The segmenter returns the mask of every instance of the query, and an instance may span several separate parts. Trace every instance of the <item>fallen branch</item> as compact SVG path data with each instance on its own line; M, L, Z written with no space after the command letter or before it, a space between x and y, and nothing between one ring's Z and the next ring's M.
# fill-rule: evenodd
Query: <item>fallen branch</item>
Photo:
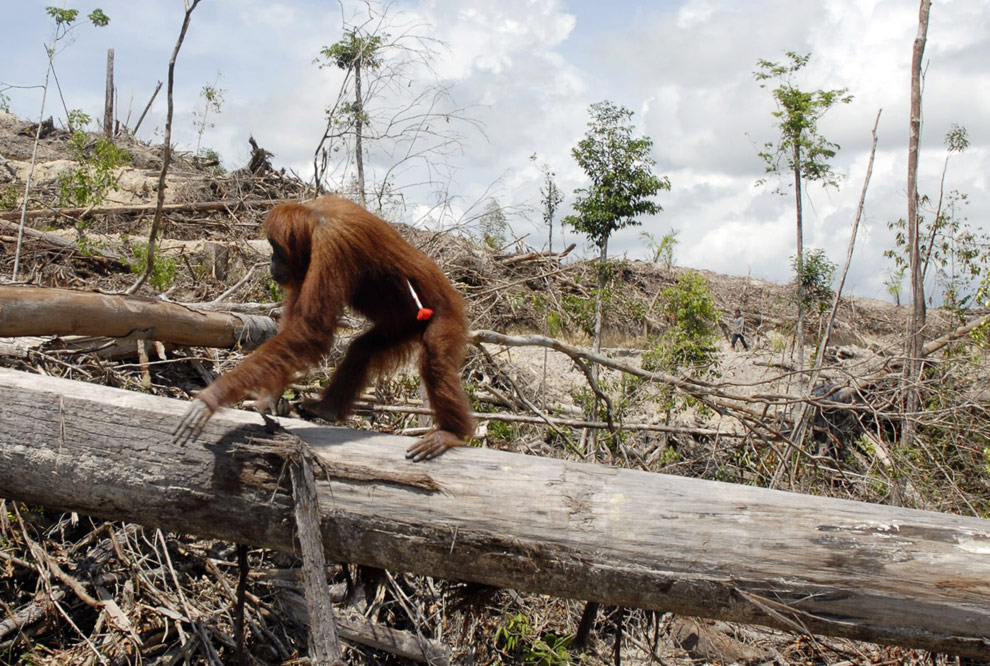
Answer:
M584 361L590 361L599 365L650 381L666 384L721 411L736 411L752 417L762 418L761 412L747 408L745 405L754 403L783 405L804 401L803 397L781 394L767 394L745 395L727 392L715 384L701 380L684 376L677 376L666 373L644 370L628 364L620 363L604 355L569 345L553 338L540 335L510 336L487 330L472 330L467 337L472 344L486 343L507 346L533 346L549 348L565 354L580 364Z
M326 579L326 563L323 547L323 538L320 525L321 517L319 501L314 474L305 443L297 437L284 436L279 439L280 444L288 443L290 448L287 455L293 494L296 530L303 561L303 580L309 620L309 639L310 659L317 666L343 666L342 656L329 588Z
M52 606L66 596L66 588L59 586L52 586L50 594L39 593L37 599L13 612L4 621L0 622L0 640L23 627L28 626L46 617L52 610Z
M535 252L513 255L500 259L500 262L505 266L510 266L528 262L553 258L558 260L563 258L569 254L576 246L573 242L561 252Z
M404 658L436 666L447 666L450 662L449 650L443 646L422 636L373 623L355 614L338 619L338 626L340 637L348 641L368 646ZM308 623L308 610L303 598L297 593L285 590L280 596L293 620L300 623Z
M608 429L610 425L604 422L562 418L550 416L533 416L500 412L472 412L473 418L479 421L486 420L533 424L547 424L575 428ZM615 424L620 430L658 432L706 437L738 438L745 437L744 434L710 428L703 428L644 423L624 423ZM359 402L354 405L357 412L396 413L418 415L432 415L432 410L423 407L382 405L366 402Z

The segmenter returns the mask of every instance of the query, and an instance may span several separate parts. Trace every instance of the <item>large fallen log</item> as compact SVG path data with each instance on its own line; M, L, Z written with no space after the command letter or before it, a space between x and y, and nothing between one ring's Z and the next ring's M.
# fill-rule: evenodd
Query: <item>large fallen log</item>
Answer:
M270 317L198 310L180 304L140 297L50 288L0 286L0 337L55 335L63 336L74 335L148 339L188 346L232 347L238 345L251 349L275 334L276 324Z
M309 444L316 459L325 551L330 559L567 597L873 641L978 657L990 651L990 521L471 448L456 449L428 463L410 464L403 456L408 439L340 428L321 427L289 419L281 423ZM283 459L258 414L228 409L215 416L198 442L176 448L170 434L187 405L182 402L93 385L0 369L0 495L10 499L283 550L294 549L291 496Z

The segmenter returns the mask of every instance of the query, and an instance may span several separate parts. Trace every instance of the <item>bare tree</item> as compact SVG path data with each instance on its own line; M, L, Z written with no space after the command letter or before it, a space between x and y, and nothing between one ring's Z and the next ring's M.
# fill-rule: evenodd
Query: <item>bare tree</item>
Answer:
M162 216L165 195L166 181L171 155L171 133L173 114L173 90L175 65L177 57L191 20L191 15L201 0L185 0L185 13L180 33L173 50L169 63L167 85L167 113L163 141L162 166L159 177L157 202L149 236L147 251L147 261L145 270L135 283L126 292L130 294L136 293L153 272L155 243Z
M447 46L429 35L429 26L403 19L391 3L380 4L369 0L363 4L360 14L347 17L342 6L343 39L321 50L318 64L345 71L334 103L327 110L325 128L314 153L314 183L317 190L352 188L360 203L380 211L404 199L409 189L427 187L443 199L453 170L449 158L461 150L464 127L480 128L479 123L468 115L468 108L456 106L448 87L441 83L434 65Z
M834 293L831 308L825 320L825 325L819 341L809 379L809 389L814 388L824 363L826 349L829 343L837 315L842 293L851 263L867 193L873 170L875 156L878 140L877 131L882 109L877 114L872 131L872 145L856 214L853 221L846 257L837 287ZM809 401L801 407L795 420L794 436L788 446L788 453L796 442L799 446L803 441L814 407ZM786 466L782 464L775 471L770 484L771 489L776 486Z
M913 44L912 57L907 186L908 200L908 215L907 220L909 252L909 269L912 298L912 310L909 321L909 333L907 347L907 362L905 366L906 399L904 424L902 430L902 441L905 446L912 446L915 433L913 415L918 409L920 399L917 383L920 379L923 342L922 332L926 318L923 280L919 240L919 202L917 178L921 124L921 88L922 62L926 43L931 1L920 0L918 30Z

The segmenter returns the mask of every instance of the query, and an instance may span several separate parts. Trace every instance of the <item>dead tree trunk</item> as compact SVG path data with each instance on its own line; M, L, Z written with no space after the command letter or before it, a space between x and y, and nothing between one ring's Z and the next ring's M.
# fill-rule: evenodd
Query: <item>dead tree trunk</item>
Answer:
M107 52L106 77L105 107L104 112L104 134L107 139L113 140L114 134L114 51L111 47Z
M324 547L329 559L554 595L901 645L976 657L990 650L990 521L472 448L456 449L431 462L415 464L404 460L407 439L289 420L282 424L308 443L315 458ZM257 414L227 409L213 418L199 442L176 447L170 437L186 403L122 390L0 369L0 495L21 501L282 550L294 549L291 489L283 459Z

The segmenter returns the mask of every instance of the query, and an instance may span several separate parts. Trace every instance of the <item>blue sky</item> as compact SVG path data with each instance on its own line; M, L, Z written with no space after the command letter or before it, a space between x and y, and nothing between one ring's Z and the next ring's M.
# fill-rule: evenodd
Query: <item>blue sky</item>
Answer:
M806 245L823 248L835 262L842 262L865 167L873 117L883 107L877 160L849 285L856 295L887 298L883 282L888 265L881 253L893 243L885 222L905 215L908 70L918 11L917 0L669 0L648 2L540 0L405 0L393 3L390 13L449 47L432 61L436 75L484 131L463 127L463 149L447 157L451 205L441 220L429 204L433 194L410 186L401 222L449 225L468 216L492 196L511 211L512 229L535 248L547 242L539 213L540 162L552 167L567 198L585 183L569 152L586 129L588 104L608 98L633 110L638 128L653 139L657 172L670 177L672 190L659 196L664 211L641 227L656 236L678 230L677 263L691 267L781 281L787 279L794 246L792 199L755 186L763 171L756 147L773 137L770 98L752 79L758 58L778 60L789 50L814 54L800 82L806 88L848 88L856 101L829 113L821 129L842 148L833 165L848 177L838 191L809 187L806 205ZM337 94L340 73L313 65L319 48L340 39L342 15L354 16L354 4L323 1L205 0L196 11L178 61L174 138L180 150L196 148L195 113L202 106L198 91L220 74L225 104L202 143L219 151L229 168L245 164L249 134L275 155L275 164L309 176L325 110ZM922 192L935 193L945 156L941 138L954 122L968 128L971 148L950 160L946 186L969 194L969 223L984 228L990 206L990 4L985 0L945 0L932 7L928 49L921 179ZM112 18L109 28L79 27L54 62L67 106L101 116L106 48L114 47L120 119L135 121L159 79L165 81L168 60L183 17L179 0L72 0L64 5L86 11L99 6ZM53 1L18 0L5 10L0 85L15 114L36 119L41 99L37 87L45 76L44 50L52 26L43 8ZM636 228L617 233L610 244L611 254L643 259L647 252ZM162 94L141 130L141 137L160 140L165 108ZM58 96L49 96L46 116L65 117ZM375 174L388 166L388 155L371 155ZM423 177L412 167L401 175L412 184Z

